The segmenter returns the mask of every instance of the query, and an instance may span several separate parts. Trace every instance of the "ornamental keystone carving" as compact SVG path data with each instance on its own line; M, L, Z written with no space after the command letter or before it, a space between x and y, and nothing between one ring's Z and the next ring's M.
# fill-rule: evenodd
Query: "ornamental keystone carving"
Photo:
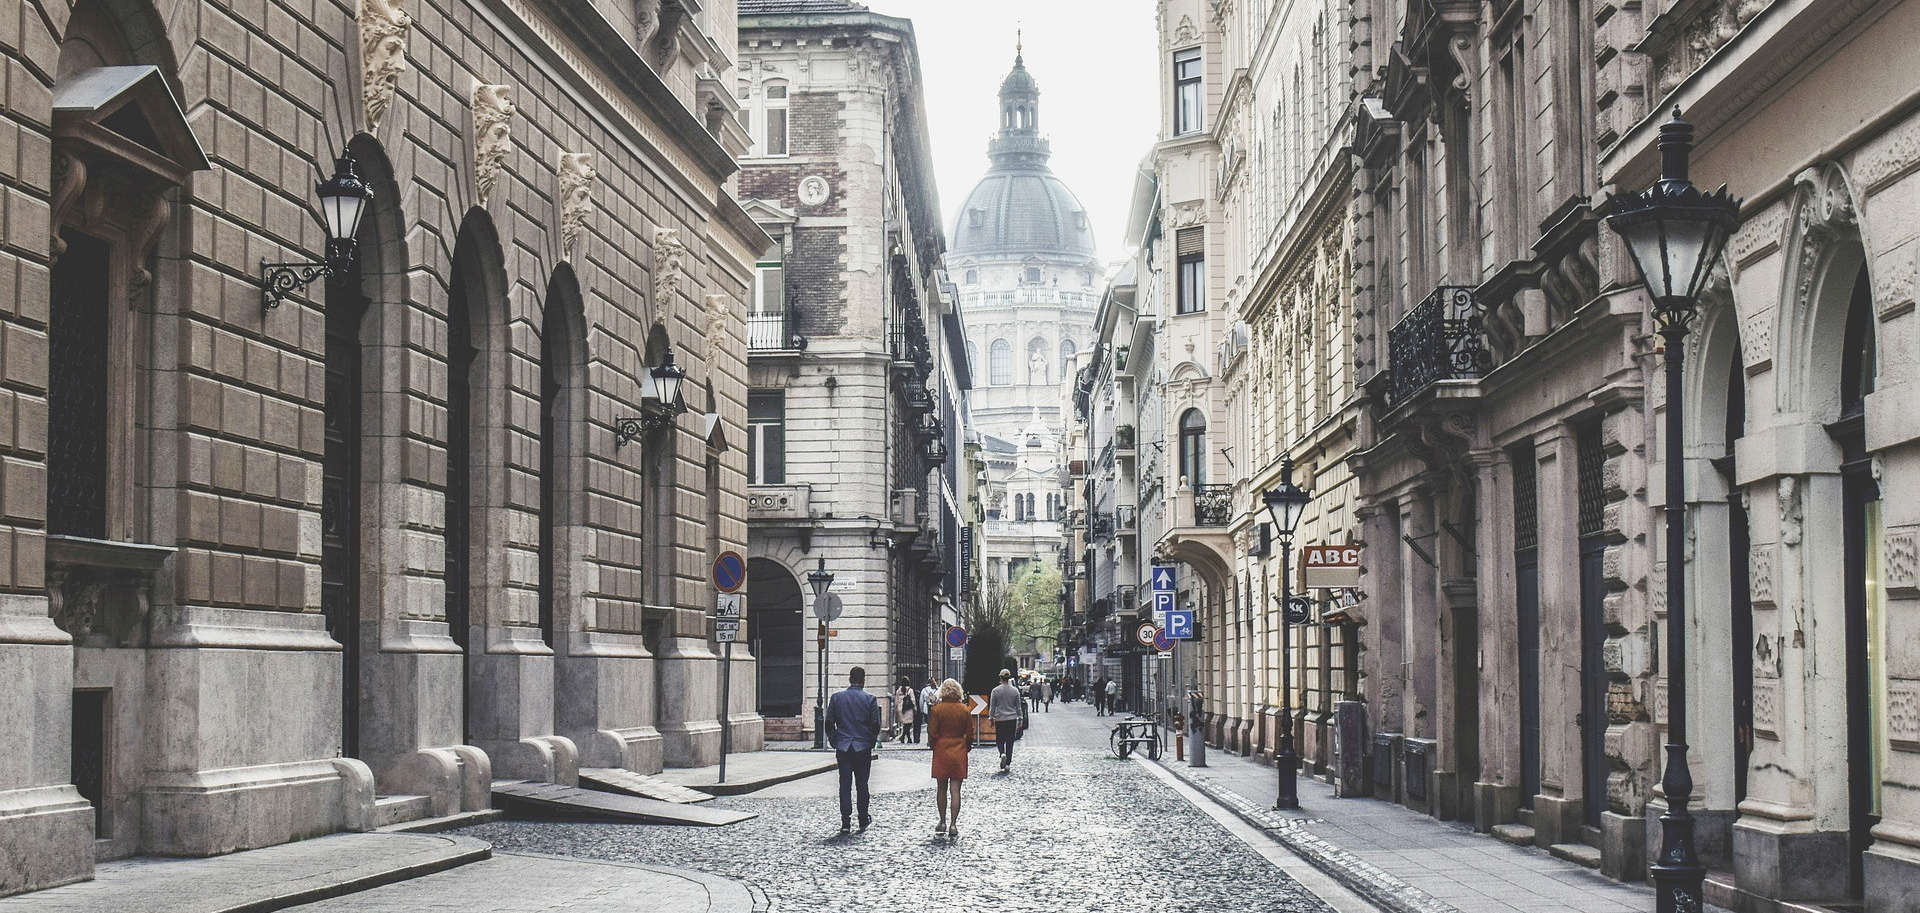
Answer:
M1748 564L1749 572L1749 600L1756 607L1776 605L1773 579L1773 552L1770 545L1757 545L1750 548Z
M591 187L596 174L591 153L571 153L561 152L556 167L559 189L559 230L561 241L561 259L570 261L584 221L591 207Z
M362 91L366 130L370 134L376 133L385 114L390 108L398 77L408 69L406 54L413 20L402 8L402 0L360 0L357 16L362 54Z
M511 86L480 84L473 89L474 187L476 204L482 207L487 205L505 158L511 148L511 118L517 110Z
M1200 32L1190 16L1183 15L1177 26L1173 32L1171 40L1173 44L1184 44L1200 40Z
M656 228L653 237L654 262L651 277L656 322L663 321L673 308L672 298L682 287L684 275L684 266L687 250L676 229Z

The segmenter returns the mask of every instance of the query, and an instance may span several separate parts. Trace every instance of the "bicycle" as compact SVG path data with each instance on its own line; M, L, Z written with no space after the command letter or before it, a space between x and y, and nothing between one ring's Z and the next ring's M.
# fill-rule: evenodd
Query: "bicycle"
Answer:
M1149 760L1158 760L1161 754L1160 735L1160 724L1155 719L1133 716L1114 725L1110 734L1110 745L1114 754L1121 759L1127 759L1135 749L1145 747Z

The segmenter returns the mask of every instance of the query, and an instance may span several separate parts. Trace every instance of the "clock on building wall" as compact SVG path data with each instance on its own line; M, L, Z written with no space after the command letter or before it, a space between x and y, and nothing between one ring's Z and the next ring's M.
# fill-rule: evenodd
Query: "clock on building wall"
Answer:
M830 195L830 188L828 182L821 176L809 176L802 179L798 188L800 202L805 205L819 205L825 203Z

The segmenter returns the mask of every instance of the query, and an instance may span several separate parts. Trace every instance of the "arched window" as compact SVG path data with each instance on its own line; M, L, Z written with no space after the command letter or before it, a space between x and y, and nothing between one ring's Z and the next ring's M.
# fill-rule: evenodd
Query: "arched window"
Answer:
M997 339L991 343L989 350L989 385L1008 385L1013 383L1013 352L1010 342L1004 339Z
M1051 383L1047 352L1048 347L1044 338L1036 337L1030 341L1028 348L1028 384L1046 386Z
M976 343L970 340L966 344L967 359L970 370L977 370L979 366L979 357Z
M1061 341L1059 350L1060 354L1061 373L1063 378L1072 370L1074 360L1077 354L1077 349L1071 338Z
M1182 415L1179 425L1179 473L1186 484L1196 488L1205 484L1207 450L1206 445L1206 417L1197 409L1189 409Z

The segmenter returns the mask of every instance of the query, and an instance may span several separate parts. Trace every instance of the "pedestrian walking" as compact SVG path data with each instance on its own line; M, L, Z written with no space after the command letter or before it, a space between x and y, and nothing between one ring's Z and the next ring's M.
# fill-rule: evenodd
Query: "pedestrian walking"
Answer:
M921 724L920 702L917 694L912 687L907 676L901 675L893 693L893 702L896 716L901 726L901 740L905 743L918 743Z
M859 830L864 831L871 825L869 781L873 754L882 726L882 712L879 702L864 689L866 673L863 667L855 666L849 672L849 687L833 695L829 700L825 717L838 768L841 819L841 834L851 830L854 808L853 792L858 791Z
M1040 706L1041 698L1041 690L1044 685L1044 679L1037 679L1026 684L1024 691L1025 696L1031 705L1032 710L1037 712Z
M974 720L966 705L963 689L956 680L946 679L937 690L937 702L928 711L927 737L932 749L932 775L936 782L936 796L939 818L935 833L958 837L957 819L960 811L961 785L967 776L968 756L974 740Z
M995 728L996 741L1001 759L1000 771L1009 772L1013 758L1014 743L1025 726L1026 710L1020 691L1012 682L1013 672L1003 669L999 675L1001 683L989 694L989 714Z
M1096 709L1096 716L1105 716L1107 711L1105 686L1107 678L1103 676L1093 683L1091 697Z
M1120 710L1120 701L1122 690L1121 683L1117 680L1108 679L1105 685L1106 704L1110 714L1118 714Z
M931 676L919 693L921 714L923 719L928 718L932 708L940 702L940 686Z
M1054 687L1051 679L1042 679L1039 685L1039 697L1041 704L1045 707L1045 711L1050 713Z

